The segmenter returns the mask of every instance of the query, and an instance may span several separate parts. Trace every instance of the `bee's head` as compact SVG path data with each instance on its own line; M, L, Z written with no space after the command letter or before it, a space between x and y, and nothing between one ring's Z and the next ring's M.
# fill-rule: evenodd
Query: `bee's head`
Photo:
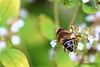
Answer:
M73 49L71 49L70 52L73 52Z
M64 29L60 28L59 30L58 28L57 35L62 31L67 31Z

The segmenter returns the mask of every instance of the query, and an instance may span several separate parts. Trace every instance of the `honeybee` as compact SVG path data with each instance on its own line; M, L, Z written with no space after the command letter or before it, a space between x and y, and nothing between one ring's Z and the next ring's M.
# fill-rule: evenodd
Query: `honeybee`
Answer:
M70 37L72 33L67 32L65 29L59 29L56 34L57 38L57 42L60 43L64 48L65 53L67 49L69 51L72 52L73 52L74 42L75 38L72 38Z

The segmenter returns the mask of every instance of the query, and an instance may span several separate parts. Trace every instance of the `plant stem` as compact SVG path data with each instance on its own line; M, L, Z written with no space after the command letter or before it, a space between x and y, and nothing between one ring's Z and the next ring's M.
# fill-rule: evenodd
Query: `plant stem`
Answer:
M54 0L54 14L56 26L56 29L59 29L59 24L58 13L58 9L57 0Z
M75 19L80 6L79 4L76 8L76 9L72 18L70 22L70 26L69 24L70 27L74 22ZM68 27L68 29L69 29L69 28Z

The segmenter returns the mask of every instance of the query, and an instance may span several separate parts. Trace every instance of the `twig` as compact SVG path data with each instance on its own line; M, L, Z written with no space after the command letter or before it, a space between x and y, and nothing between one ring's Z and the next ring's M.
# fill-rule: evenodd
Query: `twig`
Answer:
M58 9L57 0L54 0L54 14L56 26L56 29L59 29L59 24L58 13Z
M72 18L70 22L70 26L69 24L70 27L74 22L75 19L80 6L79 4L76 8L76 9ZM69 28L68 29L69 31Z

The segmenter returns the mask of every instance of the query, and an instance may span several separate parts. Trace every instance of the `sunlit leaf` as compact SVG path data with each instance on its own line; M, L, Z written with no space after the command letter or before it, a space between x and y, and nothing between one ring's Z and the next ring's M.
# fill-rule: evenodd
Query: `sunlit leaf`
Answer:
M82 6L83 11L86 13L90 14L94 13L98 11L98 9L84 4Z
M52 19L51 19L43 14L41 14L39 18L39 23L41 32L46 38L50 40L54 39L54 35L55 31L54 33L55 27L55 26Z
M7 20L11 17L15 17L18 16L19 12L20 2L20 0L0 0L0 26L5 26L7 24Z
M21 51L14 49L9 49L5 51L0 53L0 58L2 62L5 67L29 67L29 65L26 57Z

